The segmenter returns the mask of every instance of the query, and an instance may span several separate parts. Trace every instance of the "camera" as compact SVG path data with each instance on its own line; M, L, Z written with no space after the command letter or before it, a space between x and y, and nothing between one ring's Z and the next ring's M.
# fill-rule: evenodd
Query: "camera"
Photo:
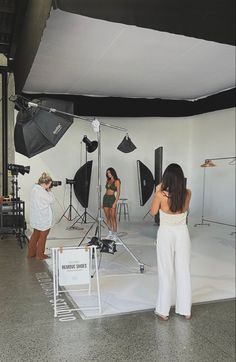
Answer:
M8 170L11 171L12 175L18 175L18 173L22 174L23 175L30 172L30 166L26 166L14 164L8 164Z
M62 182L60 181L53 181L52 180L51 187L55 187L63 185L62 184Z

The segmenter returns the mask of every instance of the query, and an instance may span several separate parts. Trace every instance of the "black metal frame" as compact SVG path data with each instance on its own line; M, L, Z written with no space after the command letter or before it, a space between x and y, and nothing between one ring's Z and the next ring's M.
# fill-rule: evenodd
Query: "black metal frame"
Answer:
M17 241L18 241L21 248L23 248L23 244L26 244L26 240L28 243L28 238L25 232L27 228L25 220L25 202L19 199L13 199L10 201L4 201L0 206L0 231L2 239L4 235L11 234L16 236ZM10 222L6 222L7 217L10 217Z

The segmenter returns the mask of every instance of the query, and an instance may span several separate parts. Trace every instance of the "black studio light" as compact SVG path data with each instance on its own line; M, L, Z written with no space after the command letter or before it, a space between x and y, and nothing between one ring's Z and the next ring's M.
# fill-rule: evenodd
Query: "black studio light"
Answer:
M18 173L22 174L23 176L25 173L29 174L30 170L30 166L26 166L14 164L8 164L7 169L8 167L8 169L12 174L13 175L18 175Z
M97 149L98 145L98 142L96 141L90 141L87 137L86 135L84 136L82 141L86 144L86 149L88 153L92 153L93 152Z
M128 134L126 134L126 135L123 139L121 143L118 145L117 149L124 153L129 153L135 150L136 148L136 147L131 140Z

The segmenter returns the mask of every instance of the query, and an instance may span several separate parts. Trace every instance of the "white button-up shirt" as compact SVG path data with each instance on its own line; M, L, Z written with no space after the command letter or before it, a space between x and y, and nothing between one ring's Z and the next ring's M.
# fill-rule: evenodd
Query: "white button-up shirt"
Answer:
M46 191L43 187L38 184L35 184L31 192L30 217L30 224L33 229L38 229L36 230L44 231L50 229L52 225L52 212L51 205L54 200L54 197L51 191Z

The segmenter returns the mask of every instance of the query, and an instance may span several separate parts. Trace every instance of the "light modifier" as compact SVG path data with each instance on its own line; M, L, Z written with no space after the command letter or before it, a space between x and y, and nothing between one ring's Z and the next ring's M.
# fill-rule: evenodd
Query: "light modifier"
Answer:
M84 136L82 141L86 144L86 148L87 152L91 153L95 151L96 150L98 146L98 142L96 141L90 141L87 137L86 135Z
M136 147L131 140L128 134L126 134L126 135L122 141L118 146L117 149L124 153L129 153L135 150L136 148Z

